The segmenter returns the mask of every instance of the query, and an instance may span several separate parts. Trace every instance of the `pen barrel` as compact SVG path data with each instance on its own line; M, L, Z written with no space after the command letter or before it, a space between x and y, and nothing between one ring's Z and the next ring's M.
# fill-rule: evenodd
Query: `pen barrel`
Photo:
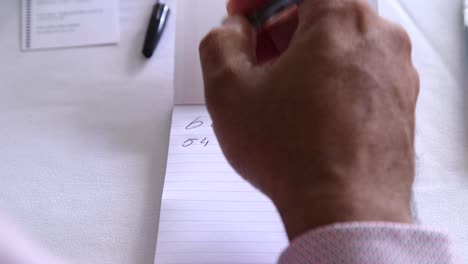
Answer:
M143 50L143 55L148 58L152 57L156 48L158 44L167 22L170 11L169 7L166 5L161 3L157 3L154 7L151 16L146 34Z
M300 4L304 0L272 0L267 5L251 14L247 16L248 19L252 25L256 28L258 28L265 24L267 21L294 5Z

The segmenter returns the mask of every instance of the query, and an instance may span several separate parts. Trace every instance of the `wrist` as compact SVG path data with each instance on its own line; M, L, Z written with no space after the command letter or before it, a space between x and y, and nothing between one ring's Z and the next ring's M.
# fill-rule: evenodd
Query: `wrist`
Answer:
M360 192L346 191L338 193L334 193L329 191L310 191L306 193L296 193L295 195L281 201L274 201L278 209L281 216L290 240L295 238L311 230L319 227L337 223L356 222L389 222L409 224L413 222L409 198L407 199L397 194L385 194L381 192L367 191L364 186Z

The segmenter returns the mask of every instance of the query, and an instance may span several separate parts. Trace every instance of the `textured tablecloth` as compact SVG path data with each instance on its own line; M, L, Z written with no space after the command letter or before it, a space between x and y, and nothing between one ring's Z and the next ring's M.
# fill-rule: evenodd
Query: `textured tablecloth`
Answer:
M399 0L380 0L381 11L383 15L401 23L409 32L413 41L414 49L414 60L421 76L421 94L417 112L417 179L415 187L415 198L419 221L423 224L433 227L446 229L450 233L454 246L454 251L459 257L462 263L468 263L468 230L467 226L468 212L468 55L468 41L463 24L462 12L463 0Z
M173 95L173 63L175 19L172 18L155 55L151 60L144 60L141 54L144 36L154 0L120 0L121 42L116 46L108 46L41 51L24 53L20 52L20 0L1 0L0 5L0 210L14 220L34 238L57 254L78 263L115 264L153 264L161 192L166 160ZM176 2L166 0L172 7Z

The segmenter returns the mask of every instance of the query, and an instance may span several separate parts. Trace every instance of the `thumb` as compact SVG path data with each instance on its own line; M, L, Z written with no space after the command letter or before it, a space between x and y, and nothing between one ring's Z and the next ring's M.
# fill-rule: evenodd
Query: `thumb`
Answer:
M240 74L244 73L254 66L256 62L255 53L255 46L254 31L247 19L241 16L232 16L225 19L222 26L213 30L201 41L199 49L202 68L205 79L214 77L221 78L225 77L224 74Z

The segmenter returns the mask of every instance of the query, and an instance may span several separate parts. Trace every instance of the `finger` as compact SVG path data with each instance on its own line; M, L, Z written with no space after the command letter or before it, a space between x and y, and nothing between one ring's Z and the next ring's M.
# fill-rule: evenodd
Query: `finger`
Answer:
M227 4L227 10L229 14L244 14L253 11L262 7L266 4L272 0L229 0Z
M284 51L287 49L298 24L297 8L293 7L272 19L263 27L257 30L256 42L257 44L256 50L257 62L262 63L267 62L279 56ZM229 0L227 6L229 13L238 13L245 14L262 7L271 0Z
M277 57L281 54L280 53L274 41L271 36L269 31L265 29L261 29L257 31L256 42L256 53L257 61L260 65L261 64L268 62Z
M280 15L272 19L266 26L266 28L277 49L280 54L286 50L289 46L289 44L297 28L299 22L298 20L297 7L294 7L284 12Z
M199 50L202 67L205 79L211 80L214 78L219 78L223 79L228 78L237 77L249 71L256 64L253 33L253 29L246 19L241 16L228 17L223 23L223 26L213 30L201 41Z

